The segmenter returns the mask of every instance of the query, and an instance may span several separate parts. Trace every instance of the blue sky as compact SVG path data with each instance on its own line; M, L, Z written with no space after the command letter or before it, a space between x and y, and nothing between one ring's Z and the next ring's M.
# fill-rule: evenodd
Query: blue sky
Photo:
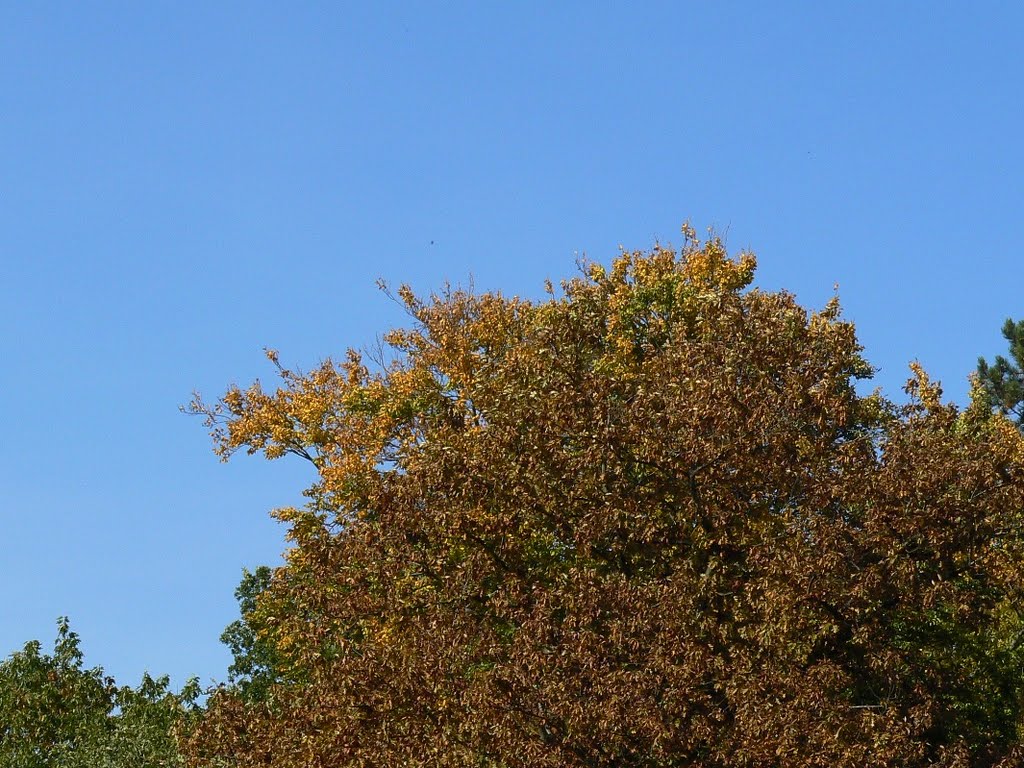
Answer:
M218 464L201 423L178 412L194 388L215 397L230 383L272 378L261 348L276 347L287 365L304 367L368 342L404 317L373 285L379 276L426 290L473 276L477 287L539 297L544 279L570 276L577 252L605 262L618 250L678 241L683 220L724 233L731 249L750 248L760 256L759 286L790 289L810 307L825 303L836 284L887 393L896 395L915 357L961 402L977 356L1004 351L998 329L1006 315L1023 316L1021 232L1024 210L1022 12L1015 4L853 3L446 3L6 3L0 4L0 372L4 431L0 445L0 657L33 638L52 641L57 616L69 614L91 664L101 664L122 682L136 682L143 670L223 679L229 659L216 637L236 613L232 593L245 566L277 562L284 535L267 510L297 502L311 478L302 464L244 458Z

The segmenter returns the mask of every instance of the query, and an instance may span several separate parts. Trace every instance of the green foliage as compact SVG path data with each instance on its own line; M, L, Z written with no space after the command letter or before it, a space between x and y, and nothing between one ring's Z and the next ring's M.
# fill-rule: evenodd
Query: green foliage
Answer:
M53 655L42 654L38 641L28 642L23 650L0 663L0 763L11 768L33 768L37 766L70 765L73 755L84 746L105 738L108 734L116 689L112 679L104 676L101 669L83 670L78 636L70 630L67 619L59 621Z
M70 629L67 619L60 619L53 654L42 653L39 641L33 641L0 663L0 765L4 768L170 768L184 765L177 748L175 731L198 716L199 683L191 679L178 695L169 690L169 678L144 676L138 688L120 687L100 667L85 669L78 635Z
M245 570L240 584L234 594L239 603L240 617L225 629L220 639L232 651L233 661L229 669L229 681L242 697L251 701L263 700L271 684L278 679L279 660L274 646L266 640L261 638L254 621L258 597L269 587L272 576L272 569L266 566L260 566L254 571Z
M1024 320L1007 319L1001 331L1009 346L1010 359L998 354L993 364L989 364L983 357L979 358L977 374L988 396L990 406L1002 414L1015 416L1019 424L1024 426Z

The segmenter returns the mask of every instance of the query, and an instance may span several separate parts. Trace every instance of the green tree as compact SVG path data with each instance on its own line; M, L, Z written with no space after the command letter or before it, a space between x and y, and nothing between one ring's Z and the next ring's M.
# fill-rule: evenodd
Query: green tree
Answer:
M259 620L256 610L258 597L267 590L271 582L272 570L266 566L259 566L253 571L244 570L241 582L234 594L239 604L240 617L229 625L221 635L221 641L229 647L233 658L229 671L229 684L235 688L242 697L248 700L261 700L265 698L272 684L280 679L278 668L280 664L275 647L269 640L260 637L259 627L254 623Z
M1024 320L1017 321L1007 318L1002 329L1002 334L1009 346L1009 358L997 354L991 366L982 356L978 362L977 374L994 408L1004 415L1012 414L1020 425L1024 428Z
M277 390L231 388L219 401L192 405L209 420L221 456L237 450L308 459L319 472L307 508L277 510L293 544L248 616L261 639L273 645L281 675L256 702L227 687L210 696L207 715L186 746L199 766L422 766L462 768L864 768L1020 766L1024 679L1024 438L1012 423L986 406L980 386L966 411L942 402L940 388L915 364L906 406L856 391L872 371L837 301L810 313L789 294L751 288L756 263L749 253L732 260L718 239L700 243L688 228L682 250L623 253L608 269L594 264L540 302L453 290L424 299L400 289L412 326L389 333L390 360L371 366L357 351L305 373L280 367Z
M197 718L199 689L195 680L191 681L177 694L170 692L168 677L153 678L146 674L138 687L120 686L100 668L84 669L79 637L71 630L66 619L60 619L53 654L42 653L40 643L33 641L0 663L0 764L6 768L169 768L184 764L177 747L175 731Z

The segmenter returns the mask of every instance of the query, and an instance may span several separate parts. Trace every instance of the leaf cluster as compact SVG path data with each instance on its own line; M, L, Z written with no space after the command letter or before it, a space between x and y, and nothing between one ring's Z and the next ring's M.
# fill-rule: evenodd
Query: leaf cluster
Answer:
M195 680L191 681L177 694L170 691L168 677L153 678L146 674L138 687L119 686L99 668L85 669L78 635L72 631L66 619L60 620L52 654L43 653L37 640L0 662L0 764L7 768L168 768L185 765L176 745L175 732L197 718L199 689Z

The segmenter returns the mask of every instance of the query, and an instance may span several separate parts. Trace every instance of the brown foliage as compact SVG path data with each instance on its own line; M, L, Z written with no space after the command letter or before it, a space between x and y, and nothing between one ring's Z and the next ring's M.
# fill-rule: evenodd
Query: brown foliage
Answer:
M424 301L400 290L415 326L388 335L394 361L371 368L357 352L304 375L281 368L278 391L232 389L215 405L193 404L210 419L219 452L295 453L314 462L320 474L306 509L279 511L294 544L251 620L281 655L281 681L264 701L247 702L228 688L212 696L208 716L187 747L199 766L474 766L480 768L599 766L988 766L1013 764L1021 713L1022 439L1011 424L979 407L958 412L916 367L907 407L855 392L854 380L870 375L851 324L842 320L836 301L810 315L788 294L752 290L753 256L730 260L718 239L701 244L686 228L684 248L622 254L608 271L594 264L543 303L453 290Z

